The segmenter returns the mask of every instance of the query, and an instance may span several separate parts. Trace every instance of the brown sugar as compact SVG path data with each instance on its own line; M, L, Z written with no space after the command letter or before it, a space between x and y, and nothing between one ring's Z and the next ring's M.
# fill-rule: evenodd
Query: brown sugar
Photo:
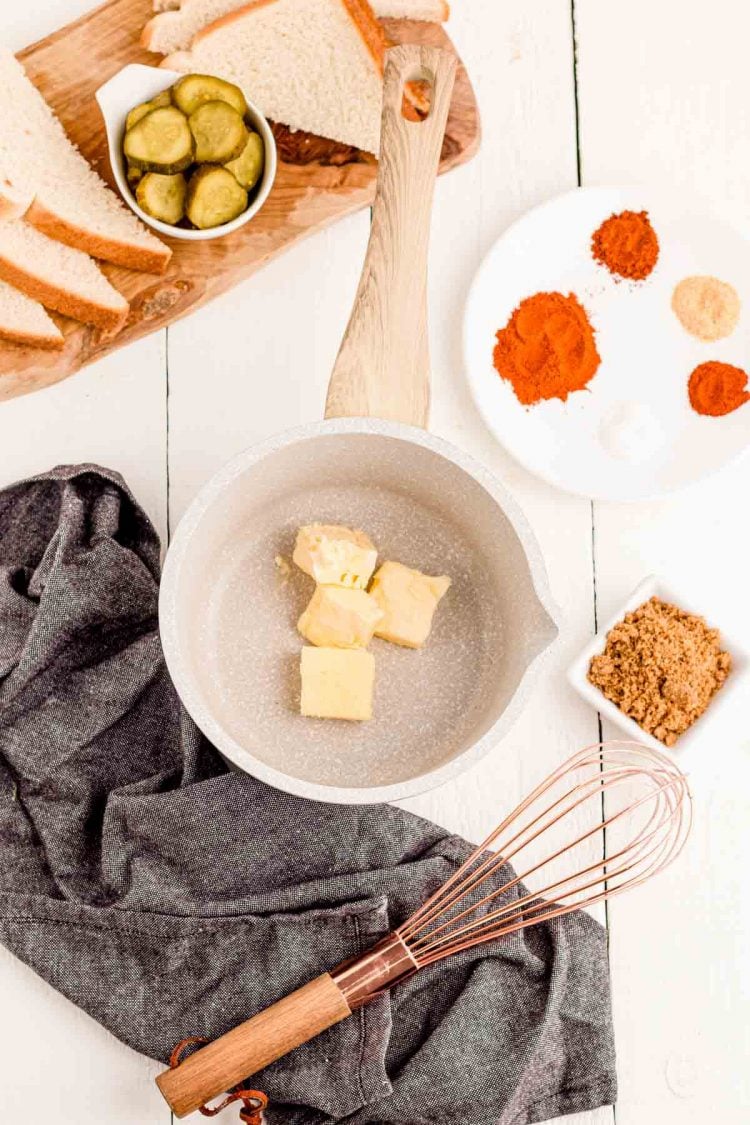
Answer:
M731 656L721 648L718 630L710 628L703 618L690 614L653 596L649 601L630 613L608 633L604 652L591 658L588 679L626 715L633 719L647 732L668 746L673 746L677 740L703 713L731 671Z

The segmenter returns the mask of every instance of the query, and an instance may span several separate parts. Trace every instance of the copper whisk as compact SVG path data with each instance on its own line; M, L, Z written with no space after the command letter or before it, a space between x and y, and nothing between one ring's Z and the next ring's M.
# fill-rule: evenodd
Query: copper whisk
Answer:
M588 747L568 760L534 790L502 824L495 829L462 866L397 932L421 967L473 945L505 936L536 922L545 921L579 908L588 907L642 882L672 862L681 849L690 827L691 807L686 778L667 757L636 744L613 742ZM543 873L558 857L581 848L603 829L614 828L628 816L634 817L641 812L641 824L631 819L631 833L614 850L562 878L542 877L545 884L536 894L526 892L502 902L528 880ZM520 863L530 845L557 825L562 828L593 801L602 801L614 788L624 800L611 810L602 807L602 817L570 837L550 855L526 864ZM516 867L499 885L466 908L465 897L492 878L506 863ZM485 915L471 919L478 909L491 906ZM567 783L578 774L580 778L571 786Z
M691 823L691 800L686 778L666 754L629 742L610 742L589 746L566 761L533 791L410 918L368 952L323 975L262 1012L158 1077L157 1084L179 1118L343 1019L378 994L426 966L481 943L501 939L520 930L593 905L641 883L671 863L683 848ZM606 835L606 847L601 847L602 828Z

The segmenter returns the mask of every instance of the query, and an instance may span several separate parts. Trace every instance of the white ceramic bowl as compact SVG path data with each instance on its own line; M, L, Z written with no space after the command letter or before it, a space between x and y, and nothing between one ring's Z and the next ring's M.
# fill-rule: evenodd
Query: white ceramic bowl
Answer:
M263 140L265 152L264 172L247 209L235 219L222 225L204 230L185 229L155 219L140 208L127 180L125 160L122 149L126 116L135 105L149 100L168 88L183 75L166 69L130 63L96 91L95 96L103 116L107 135L110 162L117 186L124 200L135 214L147 225L161 234L175 239L192 242L204 241L227 235L247 224L263 206L271 190L277 170L277 151L273 133L265 117L246 95L248 114L254 128Z
M732 707L747 693L750 682L750 651L707 615L705 609L655 575L650 575L639 584L624 604L600 630L569 668L568 679L579 695L603 716L625 732L634 740L673 755L682 767L691 767L700 761L701 756L721 761L721 744L731 737L730 724ZM627 716L587 679L587 673L592 657L603 652L608 632L628 614L647 601L653 596L676 605L687 612L706 617L710 626L720 628L722 647L732 655L733 669L724 685L714 697L703 715L678 740L674 747L666 747Z

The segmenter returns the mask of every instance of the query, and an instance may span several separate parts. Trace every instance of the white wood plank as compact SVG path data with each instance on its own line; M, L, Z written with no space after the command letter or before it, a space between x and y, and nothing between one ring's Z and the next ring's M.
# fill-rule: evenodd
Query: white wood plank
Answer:
M16 51L49 35L57 29L81 17L93 6L86 0L34 0L34 2L22 5L14 5L10 19L10 5L3 4L3 45Z
M479 157L438 184L431 251L430 308L433 373L432 429L482 459L515 494L536 532L547 563L553 592L565 618L564 638L519 722L501 744L476 768L440 790L406 802L406 806L475 841L483 837L537 781L573 751L597 739L597 719L574 699L566 688L562 671L589 631L593 610L590 503L560 494L526 473L497 446L476 413L462 375L461 316L467 288L482 257L505 227L528 208L577 184L572 36L569 5L552 0L532 4L473 0L470 11L455 4L451 32L476 85L483 122L483 139ZM573 1125L612 1125L611 1107L565 1118ZM591 849L601 855L601 841L594 839Z
M322 417L327 382L349 314L369 230L368 216L362 212L296 246L247 281L168 330L170 521L173 529L198 489L231 456L273 433Z
M115 353L65 381L30 395L0 402L0 487L60 464L94 462L121 472L163 537L166 529L166 392L164 334L157 334L134 344L125 351Z
M439 182L436 197L430 264L430 309L433 380L432 429L482 460L514 493L534 527L547 562L554 595L567 617L565 641L525 714L501 747L465 778L409 804L470 837L485 833L538 774L596 734L596 721L560 687L559 669L586 633L593 615L589 503L561 495L531 476L500 449L479 418L462 374L461 321L465 294L483 255L511 220L542 199L571 187L577 181L571 31L569 15L555 0L530 7L522 3L497 5L488 0L473 4L470 20L456 13L451 31L475 81L483 120L483 146L473 162Z
M153 1082L157 1065L131 1051L0 947L0 992L5 1017L0 1023L0 1050L5 1078L2 1100L3 1120L16 1125L47 1125L52 1112L59 1125L134 1125L168 1125L170 1115ZM62 463L96 462L120 471L163 535L166 529L166 386L163 337L157 334L103 360L65 382L32 395L0 403L0 487Z
M95 461L121 471L163 535L166 528L166 420L163 339L156 335L104 360L62 384L30 396L0 404L0 486L61 463ZM0 1024L0 1052L6 1077L3 1095L3 1117L14 1125L46 1125L53 1111L60 1125L97 1125L105 1119L113 1125L132 1125L134 1118L144 1125L166 1125L171 1117L151 1082L154 1066L124 1047L0 948L0 986L6 1018ZM56 0L15 6L11 18L3 18L3 40L15 51L83 14L90 6L89 0ZM44 1072L44 1093L40 1081L40 1063Z
M60 995L0 946L0 990L4 1017L0 1042L3 1065L2 1120L10 1125L108 1125L169 1125L171 1115L153 1080L162 1067L127 1048L81 1010Z
M610 938L621 1092L617 1112L618 1125L697 1125L709 1119L729 1125L747 1121L750 1092L747 1014L750 980L746 954L750 938L750 909L741 888L746 863L747 825L750 817L747 713L739 709L705 746L706 760L692 772L697 822L688 852L663 878L610 906ZM655 3L633 0L626 9L598 0L577 0L583 171L586 182L653 181L704 194L744 224L750 207L750 139L745 47L750 29L750 9L731 0ZM744 465L664 502L635 506L597 505L596 563L600 613L605 619L644 574L656 570L690 591L712 621L746 637L750 629L750 605L745 593L750 545L745 509L750 481L750 465Z
M163 336L156 335L105 359L61 384L26 397L0 403L0 487L62 463L96 462L121 471L163 536L166 530L166 386ZM158 1067L124 1046L0 947L0 990L5 1018L0 1024L0 1052L4 1061L3 1119L16 1125L47 1125L53 1112L58 1125L133 1125L167 1125L172 1118L152 1081ZM88 0L57 0L15 7L12 21L4 20L3 32L6 45L17 50L83 14L90 6Z

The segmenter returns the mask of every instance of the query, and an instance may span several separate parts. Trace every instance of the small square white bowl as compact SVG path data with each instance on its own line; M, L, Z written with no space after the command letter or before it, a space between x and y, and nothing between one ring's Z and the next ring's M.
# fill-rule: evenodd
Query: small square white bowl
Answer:
M702 743L704 754L713 757L706 743L706 734L718 733L733 706L750 686L750 651L716 623L707 617L708 624L719 629L722 648L729 652L732 658L732 669L725 683L712 699L703 715L679 738L673 747L667 747L625 714L588 680L588 670L592 657L603 653L607 635L624 617L654 596L697 616L706 616L704 610L658 576L652 575L642 580L624 604L600 630L568 669L568 679L578 694L604 717L623 730L631 739L674 756L676 763L689 769L699 761Z

